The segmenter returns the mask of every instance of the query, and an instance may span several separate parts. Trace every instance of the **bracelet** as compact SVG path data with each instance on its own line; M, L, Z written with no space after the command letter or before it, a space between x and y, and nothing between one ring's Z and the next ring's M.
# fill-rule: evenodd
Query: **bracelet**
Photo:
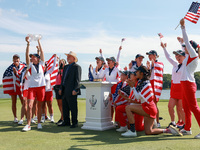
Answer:
M30 45L30 43L27 43L27 45Z

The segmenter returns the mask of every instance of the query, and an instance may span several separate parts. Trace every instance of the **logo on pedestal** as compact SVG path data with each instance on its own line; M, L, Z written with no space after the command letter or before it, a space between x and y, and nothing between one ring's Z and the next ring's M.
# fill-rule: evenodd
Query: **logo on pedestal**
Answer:
M104 96L103 102L105 107L106 109L109 103L110 98L109 95L104 95Z
M93 96L89 99L90 105L91 103L91 108L90 109L96 110L95 106L97 102L97 98L96 100L95 95L91 95Z

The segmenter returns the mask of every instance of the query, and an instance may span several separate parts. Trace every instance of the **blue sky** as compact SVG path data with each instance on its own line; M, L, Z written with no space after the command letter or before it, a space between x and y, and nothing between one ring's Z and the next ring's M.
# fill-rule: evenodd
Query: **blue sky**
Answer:
M45 60L49 59L51 55L55 53L62 58L67 58L64 54L70 51L76 52L79 60L78 62L82 68L82 79L87 79L88 69L89 64L95 65L95 57L99 55L99 49L102 48L105 57L116 56L117 54L121 39L126 37L121 54L120 61L121 69L128 65L129 61L134 59L137 53L146 54L144 53L154 48L158 52L160 56L159 60L163 61L165 65L164 73L171 73L172 66L168 63L160 46L160 41L156 33L161 33L165 36L162 40L168 44L167 48L172 55L172 50L178 50L180 47L176 39L177 36L181 36L181 29L174 30L181 18L185 15L191 4L192 0L150 0L137 1L133 0L48 0L0 0L0 49L1 57L0 61L1 65L0 72L0 77L2 78L3 73L8 66L12 63L12 55L17 53L21 56L21 60L25 62L25 53L26 43L24 39L26 35L30 33L35 34L42 34L43 37L41 41L45 54ZM194 40L200 44L200 27L199 23L195 24L186 21L187 31L189 38ZM36 42L31 42L30 52L36 52ZM147 56L143 61L146 65ZM199 72L199 66L197 70Z

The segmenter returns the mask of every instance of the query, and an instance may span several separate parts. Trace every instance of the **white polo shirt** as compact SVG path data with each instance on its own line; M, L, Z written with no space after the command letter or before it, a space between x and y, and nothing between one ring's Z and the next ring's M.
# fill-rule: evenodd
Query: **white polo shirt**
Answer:
M35 87L39 87L46 86L46 84L44 74L44 69L45 63L42 61L40 61L39 64L39 71L38 73L35 67L32 63L29 64L29 68L30 78L28 87L31 88Z

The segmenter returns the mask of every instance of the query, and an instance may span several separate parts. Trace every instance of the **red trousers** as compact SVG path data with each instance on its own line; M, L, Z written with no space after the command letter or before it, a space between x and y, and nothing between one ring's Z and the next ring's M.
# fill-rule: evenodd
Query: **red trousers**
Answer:
M197 103L197 100L195 95L197 87L196 88L196 83L187 81L181 81L182 93L182 101L183 107L185 114L185 125L184 129L188 131L191 129L191 125L192 117L191 113L192 111L197 121L199 126L200 126L200 109Z
M123 127L127 125L127 121L128 123L125 107L128 105L120 105L116 107L115 121L118 122L119 122L120 126L124 126ZM144 129L144 125L143 121L144 117L140 115L136 114L133 115L133 116L135 120L135 127L136 131L143 131Z

